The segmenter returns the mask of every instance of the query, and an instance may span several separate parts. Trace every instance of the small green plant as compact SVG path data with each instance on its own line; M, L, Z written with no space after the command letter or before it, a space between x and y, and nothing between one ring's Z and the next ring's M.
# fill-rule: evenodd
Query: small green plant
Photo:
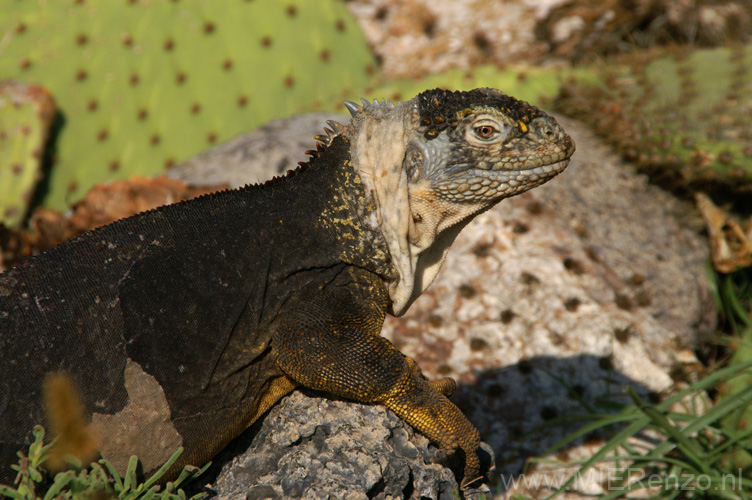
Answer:
M42 467L55 443L44 444L45 431L40 425L33 429L34 441L29 448L28 454L18 451L19 463L11 467L18 472L14 487L0 485L0 496L20 500L83 499L99 499L116 498L120 500L186 500L186 494L179 486L197 477L207 469L210 463L201 468L186 466L177 479L164 485L156 484L182 453L183 449L179 448L165 464L153 475L143 482L138 482L136 473L138 462L137 456L131 457L125 474L121 477L109 461L101 460L84 468L75 459L69 458L73 469L58 473L50 479ZM200 493L193 496L191 500L202 498L205 493Z

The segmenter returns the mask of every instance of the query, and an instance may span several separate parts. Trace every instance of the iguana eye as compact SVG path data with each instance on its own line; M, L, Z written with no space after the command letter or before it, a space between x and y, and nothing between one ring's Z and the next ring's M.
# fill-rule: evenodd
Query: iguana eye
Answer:
M504 138L507 132L507 128L504 124L499 122L495 117L488 115L483 115L475 119L466 130L466 138L470 143L474 143L480 146L481 145L496 142Z
M496 128L486 124L478 126L475 127L475 132L478 137L482 139L490 139L497 135L499 131Z

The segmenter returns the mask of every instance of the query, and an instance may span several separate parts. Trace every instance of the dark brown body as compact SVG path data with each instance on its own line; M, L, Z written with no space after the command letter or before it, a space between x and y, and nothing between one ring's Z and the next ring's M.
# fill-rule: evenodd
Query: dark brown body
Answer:
M0 481L9 482L16 451L27 446L33 425L46 423L42 399L42 382L49 371L70 373L84 399L86 411L107 435L120 434L109 459L122 466L133 452L145 462L145 472L160 465L179 445L185 447L184 462L198 464L205 462L270 406L269 395L275 380L284 378L272 337L283 313L290 314L296 297L319 294L320 288L341 280L353 264L374 274L373 279L389 269L370 258L385 252L367 245L379 245L365 236L354 207L359 193L352 169L347 167L347 144L341 140L329 150L329 162L316 161L300 172L261 186L220 193L140 214L74 239L0 276L0 468ZM344 245L353 240L366 242L360 255ZM370 297L373 308L385 310L386 297ZM352 223L341 226L330 222L337 217ZM160 391L168 407L160 407ZM123 434L123 426L138 429Z

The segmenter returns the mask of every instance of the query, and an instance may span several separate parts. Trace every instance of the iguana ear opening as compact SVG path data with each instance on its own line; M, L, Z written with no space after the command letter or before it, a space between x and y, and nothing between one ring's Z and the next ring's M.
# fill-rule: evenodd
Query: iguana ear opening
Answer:
M407 176L408 182L413 183L417 181L422 172L424 164L424 156L421 150L414 145L410 144L407 148L403 162L403 168Z

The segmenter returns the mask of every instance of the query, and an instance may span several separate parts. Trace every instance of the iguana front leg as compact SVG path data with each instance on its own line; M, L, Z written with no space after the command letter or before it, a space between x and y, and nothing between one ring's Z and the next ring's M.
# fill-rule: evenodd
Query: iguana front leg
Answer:
M449 455L461 448L465 456L464 484L474 480L478 476L479 462L476 452L480 441L478 432L459 410L442 392L452 392L455 382L444 380L432 384L425 379L416 363L405 356L380 335L388 300L383 284L377 276L357 268L345 267L336 279L311 293L298 296L281 311L274 329L272 344L278 355L278 363L283 372L298 384L361 402L383 404L438 445Z

